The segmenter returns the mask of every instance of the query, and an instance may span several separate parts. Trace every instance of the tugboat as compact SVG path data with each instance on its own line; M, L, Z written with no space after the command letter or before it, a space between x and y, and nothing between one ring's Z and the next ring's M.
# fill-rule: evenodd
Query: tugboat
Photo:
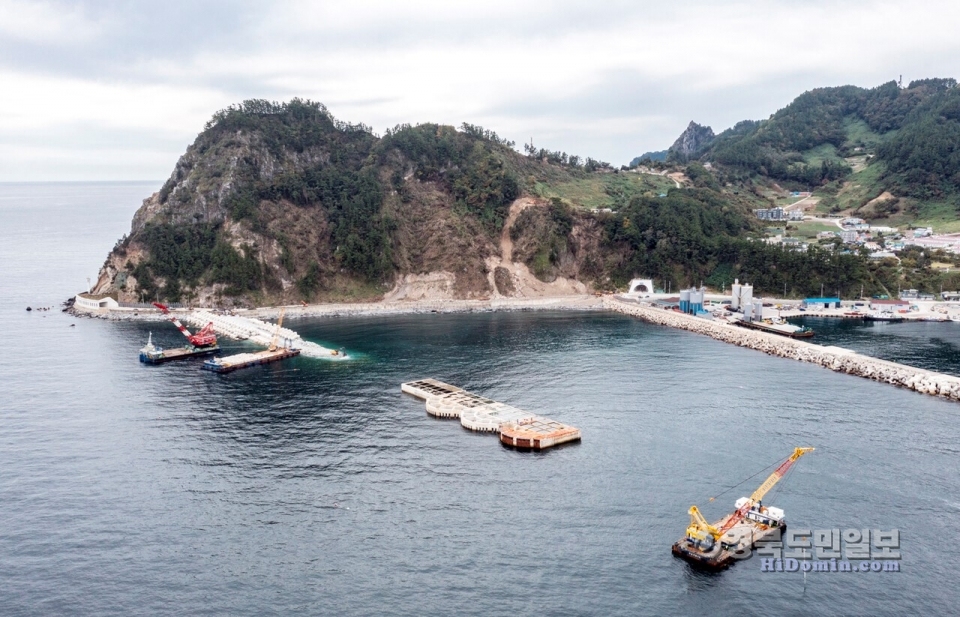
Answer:
M212 355L220 351L219 345L207 346L208 347L183 346L185 347L166 350L152 343L152 331L148 336L148 341L146 345L140 349L139 358L140 362L147 364L160 364L175 360L179 360L194 357L200 357Z

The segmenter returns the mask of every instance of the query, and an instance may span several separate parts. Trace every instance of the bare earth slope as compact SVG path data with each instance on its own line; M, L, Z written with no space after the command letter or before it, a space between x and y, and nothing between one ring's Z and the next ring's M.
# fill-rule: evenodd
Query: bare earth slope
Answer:
M248 108L220 112L182 156L162 190L146 199L132 220L131 231L108 255L93 291L114 294L123 302L165 301L216 306L261 306L281 303L510 297L534 298L587 292L590 280L578 280L577 269L556 273L530 272L530 253L514 258L511 230L522 210L547 203L525 194L525 182L575 181L570 171L519 155L494 135L472 126L461 130L435 125L399 128L383 137L333 119L322 106L295 101L281 106L260 102ZM517 238L524 245L537 244L537 228L527 228ZM589 212L578 212L578 226L591 225Z

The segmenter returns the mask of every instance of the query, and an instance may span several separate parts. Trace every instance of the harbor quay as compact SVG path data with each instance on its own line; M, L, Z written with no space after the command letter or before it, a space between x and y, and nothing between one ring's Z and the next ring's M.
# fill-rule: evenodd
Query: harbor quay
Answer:
M744 329L728 323L706 319L646 304L607 296L603 301L606 309L639 318L650 323L681 329L708 336L714 339L763 352L771 355L815 364L832 370L902 387L921 393L960 401L960 378L863 355L850 350L831 346L824 346L760 331Z

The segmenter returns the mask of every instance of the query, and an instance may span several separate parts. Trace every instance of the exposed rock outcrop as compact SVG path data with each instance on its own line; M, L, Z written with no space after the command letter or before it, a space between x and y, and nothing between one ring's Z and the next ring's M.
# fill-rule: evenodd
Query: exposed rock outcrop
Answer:
M699 153L706 149L714 139L715 135L711 127L707 126L703 126L691 121L685 130L668 150L668 157L672 160L685 161L695 157Z

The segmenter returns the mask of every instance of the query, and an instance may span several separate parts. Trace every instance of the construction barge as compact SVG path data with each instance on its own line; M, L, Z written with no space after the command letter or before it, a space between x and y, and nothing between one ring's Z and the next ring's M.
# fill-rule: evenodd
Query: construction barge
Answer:
M672 545L672 553L699 569L717 571L725 569L754 549L759 542L770 541L779 541L787 525L784 511L780 508L763 506L762 499L771 488L780 481L796 461L806 453L815 450L810 447L797 447L789 458L783 461L750 497L742 497L735 502L735 511L713 524L708 523L694 504L688 511L690 522L685 536Z
M139 357L140 362L147 364L160 364L172 361L214 355L220 351L216 336L213 331L212 324L208 323L198 332L194 334L187 330L179 320L171 314L168 307L160 303L153 304L174 324L190 344L180 348L166 349L156 346L152 343L152 331L148 336L148 343L140 350Z
M458 387L431 378L401 384L402 391L424 400L427 413L439 418L458 418L463 427L474 431L498 433L502 444L524 450L541 450L581 439L580 429L526 411L464 390Z
M281 309L276 328L268 349L258 352L242 353L222 358L215 358L205 361L201 368L218 373L229 373L240 369L272 363L300 355L302 350L288 345L278 346L278 340L281 330L285 310Z
M152 343L152 333L149 334L147 344L139 351L139 359L141 363L155 365L177 360L214 355L220 351L220 347L215 344L211 346L200 347L189 345L179 348L167 349L157 346Z
M734 322L742 327L793 338L812 338L815 333L812 329L804 326L797 326L783 321L775 322L771 320L755 321L749 321L741 319Z
M227 373L244 368L267 364L275 362L299 355L301 353L299 349L277 348L278 349L249 353L242 353L222 358L209 359L202 364L201 368L218 373Z

